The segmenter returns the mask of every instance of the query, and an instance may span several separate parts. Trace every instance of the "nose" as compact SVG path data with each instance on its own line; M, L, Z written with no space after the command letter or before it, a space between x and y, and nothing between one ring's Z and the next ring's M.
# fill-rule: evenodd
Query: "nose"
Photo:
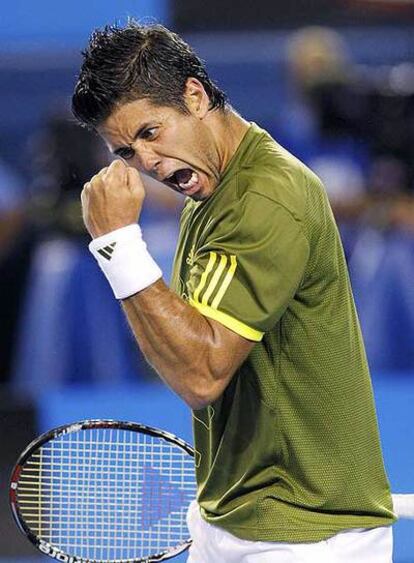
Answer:
M139 169L148 174L152 176L157 176L159 167L161 163L160 157L149 147L138 146L140 147L135 147L136 157Z

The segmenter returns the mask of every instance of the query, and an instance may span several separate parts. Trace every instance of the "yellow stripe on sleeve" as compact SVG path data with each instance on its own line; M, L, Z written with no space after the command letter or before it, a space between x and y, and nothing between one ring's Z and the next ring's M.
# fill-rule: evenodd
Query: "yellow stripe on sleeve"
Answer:
M211 305L213 309L217 309L227 289L230 284L236 270L237 266L237 259L235 255L230 255L230 266L224 280Z
M226 265L227 261L227 256L223 254L220 258L220 262L216 270L213 275L205 293L201 301L202 305L208 305L208 301L217 285L219 280Z
M262 340L264 334L265 333L252 328L240 321L223 312L190 299L189 303L203 315L219 322L234 332L247 339L258 342Z
M214 265L217 257L217 254L214 252L210 252L210 257L205 270L204 271L201 277L200 282L196 289L194 293L194 300L198 302L199 296L206 283L209 274L213 268Z

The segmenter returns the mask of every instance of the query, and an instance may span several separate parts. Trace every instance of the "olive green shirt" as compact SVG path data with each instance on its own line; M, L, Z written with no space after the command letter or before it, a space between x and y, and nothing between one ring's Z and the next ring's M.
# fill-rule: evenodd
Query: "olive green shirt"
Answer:
M214 192L205 202L188 200L183 211L172 283L174 290L205 316L217 321L243 337L257 342L247 359L236 372L220 399L210 406L193 412L198 500L203 518L241 538L252 540L298 542L320 541L344 529L383 526L394 522L390 492L384 469L369 371L339 235L322 183L310 170L280 146L263 130L252 123Z

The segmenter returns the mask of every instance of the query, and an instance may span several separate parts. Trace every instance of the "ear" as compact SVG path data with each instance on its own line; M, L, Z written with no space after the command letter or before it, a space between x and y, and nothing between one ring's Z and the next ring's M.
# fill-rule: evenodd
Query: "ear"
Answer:
M187 80L184 93L184 100L190 112L196 117L200 119L204 118L208 112L210 104L210 100L201 82L197 79L193 77L189 77Z

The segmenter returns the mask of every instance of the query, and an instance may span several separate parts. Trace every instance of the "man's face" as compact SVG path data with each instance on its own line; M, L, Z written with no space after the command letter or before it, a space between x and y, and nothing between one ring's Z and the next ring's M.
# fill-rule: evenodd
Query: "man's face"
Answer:
M122 159L130 166L162 182L176 191L197 200L203 200L210 196L219 182L220 172L220 164L217 152L214 148L213 139L208 128L196 113L190 107L190 114L185 114L174 108L156 105L145 99L123 104L116 108L110 116L98 129L111 151Z

